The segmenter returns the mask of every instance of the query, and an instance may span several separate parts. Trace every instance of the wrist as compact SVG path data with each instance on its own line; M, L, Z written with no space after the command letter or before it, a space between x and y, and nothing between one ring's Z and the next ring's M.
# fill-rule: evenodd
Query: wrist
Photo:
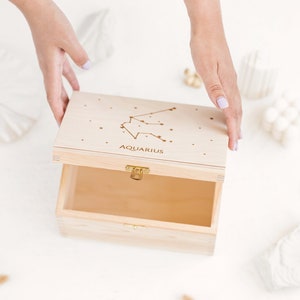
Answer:
M12 3L18 8L22 11L29 5L31 5L29 4L35 1L33 0L34 1L29 0L8 0Z
M215 33L223 32L223 25L222 20L221 9L219 0L184 0L186 6L190 21L191 27L191 32L192 36L197 37L197 36L202 37L207 34L212 35Z
M26 16L32 14L34 14L36 10L37 10L52 2L51 0L8 0L12 3Z

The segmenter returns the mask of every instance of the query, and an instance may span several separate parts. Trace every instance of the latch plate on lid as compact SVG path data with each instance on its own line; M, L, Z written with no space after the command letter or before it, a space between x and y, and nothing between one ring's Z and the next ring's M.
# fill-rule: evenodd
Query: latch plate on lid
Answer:
M126 165L125 170L131 172L130 178L136 180L142 180L143 176L143 174L147 174L151 171L150 170L148 167L136 166L130 165Z

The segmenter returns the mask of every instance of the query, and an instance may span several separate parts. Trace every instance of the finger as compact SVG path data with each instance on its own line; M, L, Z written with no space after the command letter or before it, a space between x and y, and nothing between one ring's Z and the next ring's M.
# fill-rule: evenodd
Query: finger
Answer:
M229 99L229 107L224 109L223 112L225 116L228 133L229 138L229 142L228 147L232 150L238 151L238 140L242 138L241 129L241 125L242 111L241 102L238 90L236 89L232 89L232 91L235 91Z
M65 52L68 53L68 54L74 62L76 64L83 69L86 70L90 69L91 65L91 63L86 52L79 42L76 36L74 36L71 40L71 41L66 44L64 48Z
M62 90L61 91L62 86L62 82L61 77L62 67L61 65L50 62L49 61L49 65L47 65L44 69L43 67L44 82L47 98L49 104L56 120L58 124L60 124L64 113L63 104L61 100Z
M67 80L71 86L73 90L79 90L79 83L75 74L75 73L72 68L67 58L66 59L63 66L63 75Z
M69 98L65 89L63 85L61 87L61 98L62 106L65 112L65 109L67 106L69 102Z
M227 128L229 139L228 146L231 150L235 149L236 139L236 131L235 133L236 124L231 119L228 114L229 104L222 86L218 76L216 72L210 72L209 75L203 76L202 77L209 97L216 107L222 109L225 115Z
M220 74L220 80L229 103L229 107L223 110L225 115L228 131L229 139L230 149L237 150L238 146L238 140L242 138L241 126L242 114L242 106L241 99L236 79L236 74L234 73ZM231 142L233 140L236 142Z
M226 121L227 130L229 139L228 144L228 148L234 151L237 151L238 149L239 130L238 127L239 127L237 118L234 118L231 113L229 109L229 108L224 110L224 113Z
M227 108L229 105L228 100L227 100L221 83L218 76L217 72L209 72L209 75L203 76L202 77L206 89L209 97L211 100L218 108L223 109Z
M241 135L240 125L241 121L241 115L239 112L239 106L237 109L234 104L233 97L227 100L227 97L225 91L217 73L218 72L210 72L208 76L203 76L203 80L208 94L211 100L218 108L222 109L225 116L227 129L229 138L228 145L229 149L235 151L238 149L238 140Z
M67 93L63 85L61 87L61 99L62 105L63 115L65 112L69 102L69 98Z

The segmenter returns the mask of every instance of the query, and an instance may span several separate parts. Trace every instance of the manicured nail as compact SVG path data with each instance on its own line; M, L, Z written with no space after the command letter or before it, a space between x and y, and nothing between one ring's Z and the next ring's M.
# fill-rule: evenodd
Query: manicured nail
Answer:
M89 70L91 67L91 61L89 60L87 60L86 63L81 66L81 68L85 70Z
M238 142L235 142L234 147L233 151L234 149L234 151L238 151Z
M229 105L227 99L224 97L219 97L216 101L220 109L224 109L228 107Z

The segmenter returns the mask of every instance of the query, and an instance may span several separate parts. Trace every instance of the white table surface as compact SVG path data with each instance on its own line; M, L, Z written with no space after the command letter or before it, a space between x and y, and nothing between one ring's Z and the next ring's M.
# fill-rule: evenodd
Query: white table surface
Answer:
M0 146L0 274L9 274L10 280L0 287L0 300L26 299L63 300L89 299L94 300L126 299L135 300L167 300L180 299L183 294L188 294L197 300L204 299L212 300L235 299L251 300L270 299L299 300L300 289L287 289L271 293L266 288L256 269L255 260L261 253L300 223L299 143L290 149L283 148L261 129L261 115L272 99L244 100L244 138L237 153L228 152L228 161L222 201L216 252L213 257L156 250L62 237L58 230L54 213L59 182L61 166L53 163L51 153L57 127L45 101L41 99L41 115L37 123L27 135L15 143ZM115 53L112 57L96 65L89 72L78 72L82 90L87 91L205 105L211 105L203 89L199 90L186 87L182 82L182 72L187 67L192 67L188 46L189 34L189 24L182 1L167 0L161 1L140 0L122 1L59 1L59 3L76 28L85 15L109 6L116 20L114 36ZM300 21L298 17L299 7L298 1L223 0L224 22L235 65L245 53L255 48L273 44L283 60L282 78L279 84L283 87L296 84L300 77L299 42L293 40L299 35ZM0 35L1 45L25 58L39 74L29 31L22 16L8 1L0 1ZM41 79L35 85L43 92Z

